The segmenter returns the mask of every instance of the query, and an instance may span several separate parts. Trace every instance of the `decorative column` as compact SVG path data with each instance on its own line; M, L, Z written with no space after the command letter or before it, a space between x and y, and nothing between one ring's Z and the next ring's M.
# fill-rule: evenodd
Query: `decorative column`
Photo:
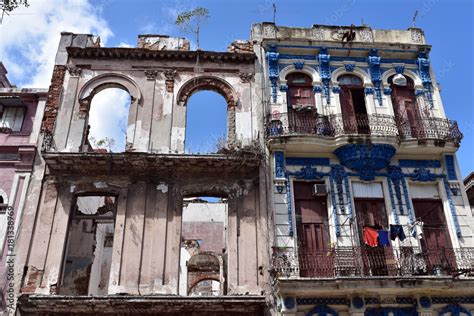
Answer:
M277 99L277 85L279 73L279 66L278 64L279 54L275 45L270 45L268 49L267 56L268 60L269 72L269 78L271 85L271 89L272 99L273 103L275 103Z
M380 67L381 59L378 55L378 50L376 49L371 49L369 53L368 60L369 67L370 71L371 79L374 86L373 91L371 91L365 90L367 95L369 91L375 93L377 99L380 107L381 105L382 107L382 95L380 85L381 87L381 72Z

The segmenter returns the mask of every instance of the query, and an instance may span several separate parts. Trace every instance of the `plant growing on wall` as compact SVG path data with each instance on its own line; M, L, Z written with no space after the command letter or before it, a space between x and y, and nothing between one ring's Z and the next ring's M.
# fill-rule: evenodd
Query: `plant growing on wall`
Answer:
M91 144L94 149L105 149L109 152L113 152L113 151L115 147L115 140L112 138L104 137L106 138L98 139L98 140L93 137L89 137L89 140Z
M190 11L186 11L179 14L176 19L175 24L181 28L182 32L186 33L190 33L194 35L196 40L197 48L198 50L200 47L200 31L202 23L206 22L210 18L209 12L206 8L198 7Z
M5 14L9 15L12 11L20 6L23 6L28 7L29 5L28 0L0 0L0 9L2 12L0 19L0 25L2 22Z

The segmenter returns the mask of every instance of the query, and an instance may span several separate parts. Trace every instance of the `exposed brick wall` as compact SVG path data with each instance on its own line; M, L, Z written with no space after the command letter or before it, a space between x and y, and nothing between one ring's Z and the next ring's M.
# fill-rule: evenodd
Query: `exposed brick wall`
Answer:
M60 98L66 70L66 66L56 65L54 68L50 86L49 89L46 103L44 113L41 129L42 132L47 132L52 133L56 120L59 106Z

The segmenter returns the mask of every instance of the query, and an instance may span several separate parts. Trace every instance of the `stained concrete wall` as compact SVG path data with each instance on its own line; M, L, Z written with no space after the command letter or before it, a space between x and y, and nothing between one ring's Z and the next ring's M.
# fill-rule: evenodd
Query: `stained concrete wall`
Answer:
M261 137L262 124L253 118L261 117L261 107L253 92L255 67L253 62L237 62L231 61L188 58L189 60L179 58L159 60L151 58L105 58L73 57L68 55L67 62L62 63L70 70L65 73L62 85L62 97L54 129L54 139L58 151L76 152L81 150L87 125L87 117L80 101L91 96L104 87L119 87L129 92L133 98L130 106L127 133L127 142L131 151L138 152L171 153L184 153L186 121L186 105L179 97L183 89L196 80L217 80L228 87L227 95L232 95L235 105L228 105L227 127L229 135L235 134L234 139L228 139L235 147L248 146ZM63 41L67 41L71 34L63 34Z
M22 292L27 293L49 294L61 286L61 271L64 259L61 251L66 245L67 225L74 195L80 192L103 192L117 194L118 206L115 227L111 269L108 290L108 294L126 293L133 294L178 294L182 215L182 197L179 184L169 184L166 191L155 183L146 181L130 182L111 178L101 184L101 189L85 183L55 183L50 179L43 184L43 194L38 213L38 224L33 235L30 254L26 264L28 268L24 280ZM258 186L246 189L244 194L229 198L227 257L228 294L260 294L265 287L267 275L264 269L259 273L258 266L268 266L265 257L262 253L267 251L266 240L258 240L257 227L259 220L263 220L258 195Z

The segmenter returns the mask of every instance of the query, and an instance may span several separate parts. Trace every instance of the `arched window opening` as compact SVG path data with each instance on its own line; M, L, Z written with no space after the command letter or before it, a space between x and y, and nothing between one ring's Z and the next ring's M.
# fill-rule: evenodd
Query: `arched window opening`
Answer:
M88 119L89 130L88 135L88 146L90 151L101 152L124 152L127 146L127 142L133 141L127 139L128 120L131 101L131 95L126 91L119 88L107 88L94 95L91 102Z
M220 285L221 285L219 281L211 279L205 279L207 280L202 280L197 283L193 286L189 292L189 296L219 296L220 294Z
M3 195L4 193L1 189L0 192L0 213L2 213L6 212L7 206L7 197Z
M64 295L107 295L111 265L115 218L117 206L117 200L115 196L111 195L85 195L77 197L75 205L72 211L64 260L62 279L60 286L59 294Z
M227 251L227 238L226 234L227 230L228 206L227 199L216 196L200 196L196 197L183 198L182 218L181 241L180 279L179 290L179 294L184 296L189 295L216 295L216 290L219 296L224 294L220 286L225 278L223 269L224 263L224 256ZM196 285L203 280L208 280L198 286ZM214 279L214 283L209 281Z
M345 133L364 134L368 134L370 130L369 127L365 99L364 89L362 80L358 77L353 75L343 75L338 78L338 81L341 89L340 92L340 98L342 117L344 129Z
M187 102L185 149L185 153L191 154L200 153L207 153L218 152L227 147L227 103L224 97L218 93L213 91L199 91L191 96Z
M315 107L315 101L312 84L312 78L305 74L301 73L290 73L286 78L288 87L287 102L289 108L296 110L306 109Z
M413 79L409 77L405 76L406 80L406 85L399 85L393 82L396 75L389 77L388 82L392 91L392 95L391 95L394 113L395 117L400 133L406 137L412 137L417 138L422 131L422 125L420 111L416 99Z

